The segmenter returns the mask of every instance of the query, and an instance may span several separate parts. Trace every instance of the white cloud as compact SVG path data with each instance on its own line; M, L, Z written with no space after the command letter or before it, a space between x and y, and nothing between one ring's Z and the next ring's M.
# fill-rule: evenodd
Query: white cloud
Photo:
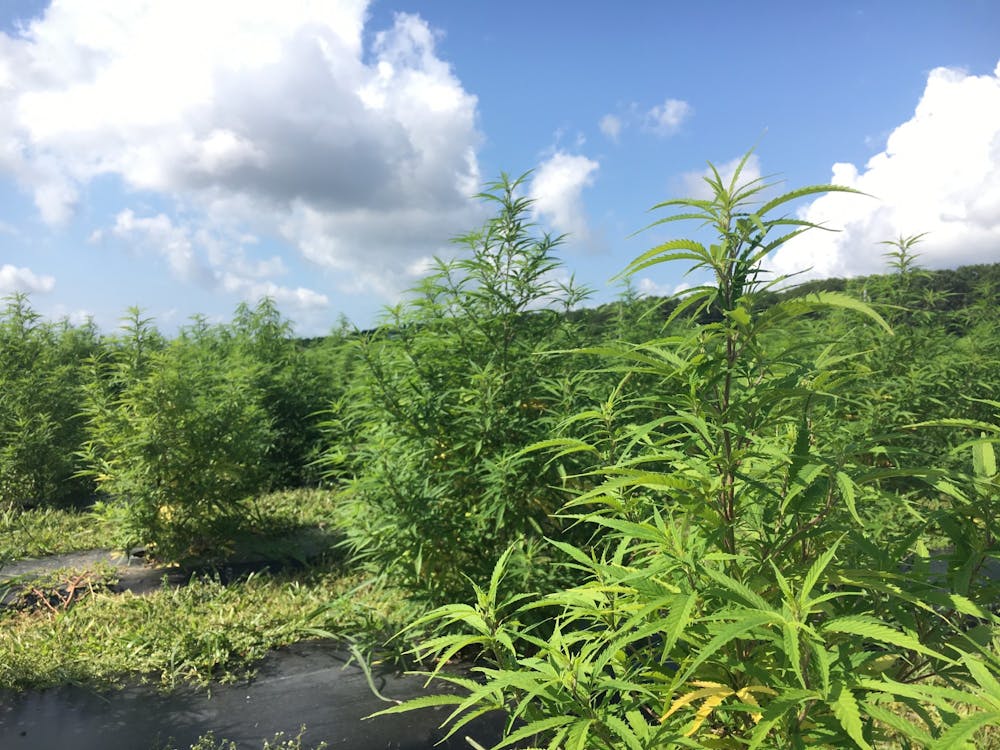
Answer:
M823 195L800 211L802 218L844 231L836 233L813 230L789 242L772 257L770 267L780 273L797 272L811 266L808 277L843 276L883 272L886 268L879 241L929 232L918 248L920 264L929 267L951 267L963 264L1000 261L1000 63L991 75L972 75L957 69L938 68L930 72L924 92L911 119L897 127L888 138L884 151L871 158L861 171L851 164L835 163L831 182L872 194L876 199L839 193Z
M645 110L635 101L617 107L617 113L606 113L598 122L599 129L607 138L617 143L625 128L638 127L657 136L666 137L676 134L684 123L694 114L694 109L688 102L668 97L663 103Z
M189 231L186 227L175 226L170 218L162 213L147 217L137 217L131 209L126 209L117 215L112 231L114 236L136 246L149 247L164 257L173 275L180 280L195 282L205 282L211 278L211 272L196 255Z
M229 272L222 272L219 279L220 287L229 292L235 293L247 300L257 300L268 296L280 304L287 305L296 310L324 309L329 307L329 299L324 295L307 288L301 287L290 288L278 285L268 281L259 281Z
M268 277L286 275L287 270L280 256L255 260L247 257L246 246L255 244L255 237L246 235L232 238L173 222L166 214L139 217L130 208L118 213L111 234L134 250L151 250L164 258L175 277L214 290L221 290L251 301L267 296L298 311L329 307L329 300L325 295L304 287L290 287L277 284Z
M72 326L82 326L92 322L95 316L91 310L85 309L71 309L62 304L57 304L45 313L46 317L53 320L67 320Z
M606 114L599 120L599 128L604 135L613 141L617 142L623 127L623 123L621 118L612 114Z
M571 242L586 242L590 237L590 231L582 198L583 189L593 184L600 163L581 155L572 155L562 151L558 151L539 165L535 172L529 188L529 196L534 201L533 210L559 233L569 233Z
M47 275L39 275L24 267L16 267L10 264L5 264L0 267L0 294L10 294L15 292L32 293L48 293L56 286L54 277Z
M413 278L421 278L427 275L435 266L433 257L429 256L422 256L406 267L406 275Z
M644 277L639 279L636 285L636 289L641 296L668 297L681 294L687 290L691 289L692 285L686 282L681 282L674 285L661 284L648 277Z
M195 281L206 261L193 234L221 222L242 232L283 237L313 262L341 271L347 286L390 294L404 278L407 265L446 246L449 237L480 222L481 211L470 198L481 185L476 155L480 139L475 123L477 102L435 51L435 34L419 16L398 14L391 28L376 32L370 45L363 44L368 0L205 2L198 0L55 0L42 16L13 36L0 33L0 108L9 115L0 120L0 171L14 176L33 197L43 221L65 223L96 178L114 176L128 189L152 192L163 199L163 218L147 217L135 229L166 234L183 212L190 236L161 237L164 256L176 275Z
M687 119L693 114L693 108L686 101L669 98L660 105L655 106L648 111L645 116L645 127L652 132L662 136L667 136L675 134L683 123Z
M713 191L705 180L708 176L714 179L714 174L711 169L707 168L703 170L684 173L681 178L685 198L708 199L713 196ZM751 154L741 170L737 185L744 185L759 179L761 175L759 157L755 154ZM736 170L744 157L740 156L715 166L724 185L728 190Z

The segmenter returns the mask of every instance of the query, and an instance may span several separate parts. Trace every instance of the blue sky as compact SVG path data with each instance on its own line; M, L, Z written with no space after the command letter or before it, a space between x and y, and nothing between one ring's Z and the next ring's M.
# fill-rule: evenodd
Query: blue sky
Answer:
M541 228L570 235L560 252L567 273L595 289L595 303L617 294L609 280L640 252L685 227L631 235L654 218L646 210L660 200L697 192L708 160L724 169L753 146L749 176L779 174L790 187L834 180L878 197L829 196L797 207L801 215L844 231L807 235L768 261L775 270L816 276L870 273L882 269L878 240L927 231L922 260L930 268L1000 260L1000 5L991 0L809 3L523 2L342 0L229 1L7 0L0 8L0 254L0 294L28 291L36 309L51 317L92 318L110 331L129 305L139 305L169 332L195 313L226 320L239 301L272 295L302 334L324 333L342 313L362 327L416 282L431 256L456 252L448 238L475 228L486 216L471 195L501 172L534 172L527 184ZM659 266L633 280L646 293L670 293L687 282L682 269Z

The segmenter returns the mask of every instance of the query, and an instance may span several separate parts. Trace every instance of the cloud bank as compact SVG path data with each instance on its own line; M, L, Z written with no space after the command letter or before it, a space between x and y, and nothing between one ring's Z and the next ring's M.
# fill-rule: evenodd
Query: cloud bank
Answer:
M811 268L803 277L848 276L884 272L886 268L879 241L928 232L923 242L916 247L921 266L936 268L1000 261L1000 63L990 75L973 75L961 70L941 67L930 72L921 98L912 117L892 132L883 151L870 158L862 171L850 163L834 163L831 182L869 193L873 198L843 194L826 194L799 211L802 218L842 231L836 233L813 230L793 240L776 252L768 267L784 274Z
M323 304L320 293L280 287L276 264L264 275L247 274L227 262L255 254L254 243L239 242L244 235L274 239L293 244L307 260L333 271L346 291L391 294L413 261L444 246L448 238L479 218L471 197L478 189L476 101L435 51L435 33L417 16L401 14L366 47L363 42L367 3L363 0L209 3L192 0L55 0L43 15L12 36L0 33L0 105L7 114L0 122L0 168L32 195L40 217L50 224L65 223L97 180L115 179L123 188L114 221L98 236L123 238L136 233L155 244L175 278L250 295L269 290L305 305ZM166 206L162 213L141 217L139 207L149 195Z

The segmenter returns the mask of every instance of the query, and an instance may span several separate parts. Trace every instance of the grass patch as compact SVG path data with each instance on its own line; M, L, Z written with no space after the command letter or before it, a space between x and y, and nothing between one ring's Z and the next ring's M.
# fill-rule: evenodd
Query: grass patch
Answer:
M233 682L251 676L256 663L271 650L304 639L326 635L351 641L363 652L378 651L389 638L423 611L383 581L374 581L357 572L345 570L337 554L327 553L306 566L249 575L225 582L213 575L197 576L186 587L167 586L147 594L115 593L99 585L73 597L72 606L60 606L68 587L82 571L65 570L32 584L52 597L36 596L36 605L0 609L0 688L18 691L67 684L85 684L100 688L118 686L129 678L158 684L168 690L183 683ZM299 531L332 534L332 493L318 490L302 490L270 494L257 500L251 525L267 539ZM76 530L77 545L34 545L32 552L79 549L104 539L93 515L31 510L20 527L34 529L19 538L55 537L61 528ZM393 643L398 650L398 657L407 646ZM22 541L19 556L29 549Z
M41 508L26 510L7 508L0 511L0 561L7 561L80 551L113 546L113 532L110 524L86 510Z
M8 507L0 510L0 563L94 549L121 547L115 533L113 515L95 513L87 509L59 509L49 508L21 509ZM266 541L306 527L324 530L330 529L334 493L328 490L305 489L276 492L257 498L252 504L246 537ZM260 550L265 552L271 549L265 545Z
M212 578L200 578L183 587L162 589L148 595L116 594L96 591L69 609L54 613L43 607L24 611L9 610L0 616L0 689L25 690L71 683L113 688L129 677L157 683L166 690L187 682L206 686L210 681L231 682L250 677L255 664L272 649L309 637L311 627L321 627L335 635L384 632L398 610L399 597L359 585L363 582L340 573L316 568L294 576L259 574L225 585ZM324 606L334 597L333 606Z

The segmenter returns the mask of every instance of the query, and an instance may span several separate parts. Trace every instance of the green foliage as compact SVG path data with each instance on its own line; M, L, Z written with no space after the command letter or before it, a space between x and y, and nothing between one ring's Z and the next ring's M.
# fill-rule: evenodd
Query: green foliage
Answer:
M81 467L76 451L83 438L83 425L75 418L82 399L82 388L87 378L83 360L97 349L97 333L92 325L74 327L65 322L57 324L42 321L23 294L5 298L6 306L0 314L0 506L58 504L83 498L92 492L92 484L74 477Z
M294 339L291 322L283 319L273 300L265 297L253 308L244 303L237 308L233 321L224 330L224 335L237 355L255 364L256 369L255 388L259 391L274 430L274 444L268 455L267 468L271 485L275 487L296 487L318 484L320 471L314 465L326 445L319 412L343 390L346 373L340 368L341 362L337 356L340 343L339 336L329 337L320 343L307 347Z
M895 248L883 254L887 259L892 270L904 278L919 272L919 268L916 264L916 260L919 255L911 249L922 240L928 233L922 233L905 237L901 235L894 240L887 240L880 243Z
M267 487L266 460L274 436L258 384L257 364L227 347L219 332L197 322L169 344L164 344L149 322L133 311L122 337L103 360L94 364L100 374L89 388L85 411L89 437L83 448L92 475L109 500L99 507L117 521L121 546L149 544L159 558L176 560L211 551L223 544L246 519L248 496Z
M96 522L90 514L81 510L43 507L26 510L12 508L0 510L0 561L39 557L76 551L110 547L113 539L113 531L108 524Z
M394 580L439 603L466 590L466 575L479 575L512 541L521 541L520 568L525 575L544 571L543 560L533 558L542 534L557 533L560 527L549 515L562 504L557 472L542 457L519 455L521 447L546 435L552 422L565 414L565 402L573 397L564 363L544 352L578 344L575 327L564 314L584 297L575 285L557 281L560 265L554 254L559 238L534 235L527 219L531 201L517 195L521 180L503 178L480 197L496 206L498 214L479 231L456 240L467 253L455 261L439 261L407 301L389 311L382 327L358 340L359 386L347 396L337 422L358 437L351 460L356 474L349 491L353 513L346 526L354 550Z
M597 541L590 549L560 538L551 543L584 582L543 596L502 596L510 555L501 556L486 588L476 587L474 603L445 605L415 623L416 630L438 625L442 633L417 648L443 666L456 652L482 655L481 681L437 675L463 689L461 695L419 700L387 712L410 710L432 702L453 705L452 733L485 710L502 709L512 718L503 747L522 741L547 748L716 748L973 747L982 728L1000 723L1000 668L994 644L996 618L986 607L997 600L997 586L971 573L961 589L937 571L920 529L888 539L870 532L866 509L891 503L900 476L942 499L938 520L967 518L972 505L968 493L934 467L871 466L877 447L857 433L842 435L829 415L841 401L864 401L856 389L866 373L856 351L808 320L825 310L840 310L889 334L884 320L872 307L837 291L763 301L769 282L760 264L787 239L813 227L805 221L771 213L797 198L845 188L815 185L765 200L771 186L764 179L740 183L745 157L728 184L713 167L710 198L673 200L656 206L680 211L653 224L692 219L712 227L718 239L710 246L688 239L667 241L635 259L628 274L674 259L711 271L715 282L693 291L674 308L674 319L693 321L647 343L604 347L601 353L623 372L623 382L636 375L658 378L658 391L607 402L611 412L639 407L645 421L603 419L616 433L617 450L562 438L537 445L614 457L588 475L595 483L566 506L570 518L594 531ZM979 546L979 560L998 554L992 541ZM982 531L956 528L959 539L982 539ZM977 491L996 493L993 478L980 478ZM994 467L982 448L976 465L985 473Z
M156 682L166 690L193 683L206 686L213 680L231 682L251 676L256 663L273 649L300 639L309 615L332 594L357 584L357 580L345 580L343 574L315 571L292 580L283 575L257 575L226 586L214 578L196 578L184 587L169 586L144 595L121 594L99 591L55 617L44 609L29 613L0 611L0 689L11 690L35 689L67 683L85 684L100 688L117 685L132 676Z

